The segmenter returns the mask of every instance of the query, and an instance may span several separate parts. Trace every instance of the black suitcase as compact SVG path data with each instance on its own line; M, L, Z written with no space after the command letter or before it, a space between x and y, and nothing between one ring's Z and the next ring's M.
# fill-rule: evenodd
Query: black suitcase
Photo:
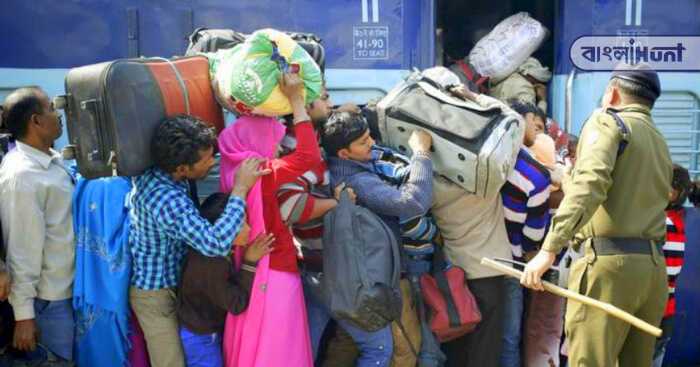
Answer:
M69 71L65 80L66 95L57 98L56 105L65 109L69 139L66 155L76 157L79 173L87 178L103 177L112 175L133 176L141 174L151 165L150 142L156 126L166 117L184 113L195 116L221 131L224 127L222 110L215 100L212 92L207 59L203 55L170 60L157 58L126 59L74 68Z
M211 29L203 27L194 30L189 37L189 44L187 49L185 55L190 56L196 55L200 53L211 53L221 49L230 49L245 41L248 35L243 33L228 29ZM289 32L284 32L305 49L323 71L325 68L325 51L322 45L322 40L317 36L311 33Z

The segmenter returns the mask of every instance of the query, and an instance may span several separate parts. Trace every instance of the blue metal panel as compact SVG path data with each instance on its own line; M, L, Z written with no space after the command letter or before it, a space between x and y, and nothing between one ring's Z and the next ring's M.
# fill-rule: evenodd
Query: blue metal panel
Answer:
M119 58L130 57L129 50L147 56L170 56L183 53L187 43L185 37L194 27L231 28L247 32L266 27L317 33L322 38L327 49L327 66L333 68L374 69L409 69L415 66L430 66L433 60L434 0L409 1L405 0L267 0L245 1L203 0L81 0L67 1L39 0L7 0L0 15L0 49L5 50L0 60L0 67L33 68L67 68ZM374 37L356 38L356 30L383 30L383 35L379 41ZM357 48L369 48L365 57Z
M676 293L677 311L672 338L665 357L665 366L695 366L700 365L700 339L697 334L700 329L700 315L698 311L700 303L700 266L696 266L700 263L700 210L693 208L687 208L685 226L686 230L685 263L677 280Z

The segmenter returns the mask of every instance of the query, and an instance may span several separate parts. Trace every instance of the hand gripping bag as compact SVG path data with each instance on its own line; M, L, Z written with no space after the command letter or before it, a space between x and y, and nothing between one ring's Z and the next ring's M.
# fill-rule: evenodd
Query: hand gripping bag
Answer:
M287 34L271 29L265 29L254 32L242 43L231 49L220 50L213 54L208 54L215 90L221 104L226 108L238 114L253 114L269 116L280 116L292 113L291 105L278 86L278 80L283 72L298 72L304 83L304 97L307 104L312 102L319 97L322 84L322 78L320 68L309 54Z

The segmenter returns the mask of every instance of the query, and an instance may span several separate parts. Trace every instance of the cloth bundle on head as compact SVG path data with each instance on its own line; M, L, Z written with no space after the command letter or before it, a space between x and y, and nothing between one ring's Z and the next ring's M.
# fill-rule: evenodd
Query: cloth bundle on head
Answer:
M525 62L518 67L517 72L524 76L529 76L533 78L542 83L546 83L551 80L552 74L548 67L542 65L539 60L533 57L529 57Z
M520 12L509 17L500 22L491 32L478 41L469 54L469 59L478 73L491 78L492 83L496 84L505 79L510 75L537 50L548 35L549 31L539 22L524 12Z
M322 84L322 77L320 68L306 50L285 33L270 29L264 29L255 32L242 43L231 49L220 50L208 55L214 88L217 93L217 98L223 107L239 114L252 114L270 116L282 116L292 113L292 108L287 98L281 91L277 82L284 72L297 72L304 83L304 98L308 105L320 96Z

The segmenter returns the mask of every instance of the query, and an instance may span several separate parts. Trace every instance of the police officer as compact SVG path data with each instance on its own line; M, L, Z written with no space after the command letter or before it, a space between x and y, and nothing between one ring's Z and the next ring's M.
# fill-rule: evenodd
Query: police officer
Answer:
M583 127L575 165L570 183L565 186L565 196L555 216L541 250L527 265L521 279L523 286L542 291L541 276L553 263L557 254L570 243L576 248L583 245L584 256L573 263L569 280L569 289L614 305L654 325L660 324L666 302L665 263L660 248L665 238L665 209L671 187L672 163L666 142L654 124L650 112L660 93L660 83L656 72L646 65L628 66L613 71L602 101L602 109L596 110ZM651 366L655 338L604 312L569 300L567 304L565 327L568 340L570 367L587 366L612 367L619 361L619 367Z

